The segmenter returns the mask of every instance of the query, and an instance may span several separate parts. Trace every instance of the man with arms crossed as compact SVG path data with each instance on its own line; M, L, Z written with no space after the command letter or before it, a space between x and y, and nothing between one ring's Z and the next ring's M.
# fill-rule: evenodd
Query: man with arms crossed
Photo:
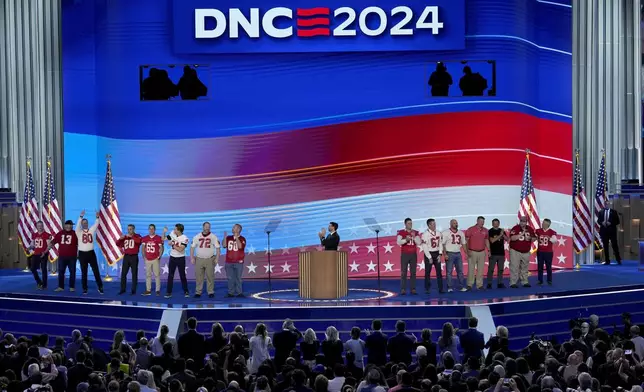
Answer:
M497 269L497 288L505 288L503 282L503 278L505 258L505 248L504 243L507 239L504 231L500 226L500 220L495 218L492 222L492 227L488 232L488 236L490 244L490 252L487 281L487 288L491 290L495 266Z
M167 232L165 228L161 237L156 234L156 226L153 224L149 224L149 234L142 238L142 256L145 264L146 282L146 290L143 294L143 296L147 296L151 295L152 281L152 273L155 277L155 292L158 297L161 293L160 270L160 258L163 254L164 246L164 239Z
M443 252L446 262L446 273L448 292L453 292L452 277L453 268L456 268L457 276L457 282L461 287L460 291L468 291L463 285L464 281L463 272L463 266L461 250L467 251L466 243L467 244L465 235L462 231L458 229L458 223L456 219L452 219L450 222L450 228L441 233Z
M215 289L214 284L215 272L214 268L219 259L221 248L220 243L216 235L210 232L211 226L209 222L204 222L202 226L202 232L196 235L193 239L190 251L191 263L195 265L196 291L194 297L200 299L203 288L204 274L207 282L207 290L209 298L214 298Z
M528 271L531 247L533 242L536 238L534 231L527 223L527 217L521 216L519 219L519 224L515 225L510 231L510 288L518 288L517 281L520 280L524 287L531 287L528 281Z
M87 294L88 288L88 267L91 267L98 289L99 294L103 294L103 286L93 242L95 232L98 226L99 213L95 214L97 219L91 228L88 225L88 220L84 218L85 210L80 213L76 228L76 233L79 240L79 249L78 256L81 268L83 294Z
M233 235L229 236L224 231L224 238L226 249L226 263L225 267L228 283L228 292L227 297L244 297L242 286L242 277L245 254L246 239L241 235L242 227L240 224L234 224L232 228Z
M117 246L121 247L125 253L122 262L120 285L120 292L117 294L121 295L126 292L127 279L127 275L130 269L132 281L131 294L135 295L138 282L138 255L142 239L140 235L135 232L135 227L132 223L127 226L127 234L122 236L117 242Z
M397 232L397 243L401 248L401 278L400 282L401 290L401 295L406 295L407 274L407 270L410 269L410 291L412 295L416 295L416 279L417 257L417 248L421 243L421 239L418 231L412 229L413 223L411 218L406 218L404 221L405 228Z
M184 224L177 223L172 233L165 238L169 241L171 247L169 265L169 273L167 285L167 292L164 298L170 298L172 295L174 274L177 269L178 270L184 293L184 297L189 297L188 286L186 276L186 269L185 250L189 242L189 240L187 236L183 234L184 230ZM167 232L167 228L164 228L164 232Z
M467 289L471 290L474 285L480 290L483 289L483 272L485 268L485 260L489 248L488 231L484 226L485 218L481 216L478 216L476 225L475 225L467 229L465 233L467 242L468 254L468 266Z
M37 290L43 290L47 288L48 273L47 266L48 261L47 258L48 253L47 250L47 244L51 237L44 229L44 225L42 221L38 221L36 224L36 232L32 234L29 249L33 250L33 254L30 258L30 269L37 283ZM39 276L38 269L40 269L42 274L42 280Z
M70 219L64 222L63 230L55 234L49 244L47 250L48 252L54 245L59 244L58 254L59 252L58 263L58 287L55 291L59 292L64 290L64 282L65 270L68 269L70 274L69 281L70 292L75 292L76 264L78 253L78 239L76 233L73 229L73 223Z
M421 248L424 254L425 280L425 293L429 294L431 286L431 270L433 265L436 271L438 288L440 293L444 293L442 281L442 274L440 260L440 255L442 254L441 239L441 233L436 231L436 224L435 220L430 218L427 222L428 229L421 235Z

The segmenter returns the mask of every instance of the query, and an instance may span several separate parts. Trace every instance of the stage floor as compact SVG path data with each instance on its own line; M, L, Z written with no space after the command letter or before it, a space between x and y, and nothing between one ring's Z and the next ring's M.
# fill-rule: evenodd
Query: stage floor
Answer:
M200 298L185 298L182 294L180 284L176 278L174 296L169 299L159 296L142 296L145 286L145 282L138 282L138 295L131 295L129 284L127 294L118 296L119 282L105 282L105 295L98 294L94 281L89 281L89 291L87 295L82 294L79 272L76 282L76 292L55 292L57 277L50 277L49 288L44 291L37 291L31 273L14 270L0 270L0 296L3 297L130 305L137 306L179 308L216 308L238 307L247 308L260 307L339 306L381 305L392 306L464 305L473 304L486 304L591 293L595 293L644 288L644 272L638 271L638 262L626 260L622 266L612 265L608 266L598 265L582 266L580 270L554 272L553 285L537 286L535 273L530 276L531 288L506 289L475 290L468 292L438 293L433 278L431 294L424 294L422 278L417 280L418 295L399 296L399 279L382 279L379 292L377 280L369 279L351 280L349 297L339 300L305 300L298 297L297 280L273 280L270 292L267 280L248 280L244 282L245 298L226 298L226 281L217 281L215 298L211 299L204 295ZM189 281L190 292L194 295L194 281ZM503 282L509 287L507 276ZM161 284L165 289L165 280Z

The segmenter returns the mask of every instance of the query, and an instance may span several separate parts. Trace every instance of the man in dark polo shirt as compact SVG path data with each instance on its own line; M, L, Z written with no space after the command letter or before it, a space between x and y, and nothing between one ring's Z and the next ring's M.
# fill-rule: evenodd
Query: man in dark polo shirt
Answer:
M501 228L499 219L492 219L492 228L489 229L488 233L490 245L490 253L487 277L487 288L491 290L495 267L497 270L497 288L505 288L503 282L503 278L505 258L505 234L503 228Z

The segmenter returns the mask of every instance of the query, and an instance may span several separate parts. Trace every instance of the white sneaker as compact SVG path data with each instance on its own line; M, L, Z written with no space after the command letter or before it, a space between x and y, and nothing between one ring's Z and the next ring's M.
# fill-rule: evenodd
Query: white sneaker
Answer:
M450 288L446 291L449 293L453 292L453 290L454 289Z
M459 290L462 292L465 292L469 290L465 287L463 287Z

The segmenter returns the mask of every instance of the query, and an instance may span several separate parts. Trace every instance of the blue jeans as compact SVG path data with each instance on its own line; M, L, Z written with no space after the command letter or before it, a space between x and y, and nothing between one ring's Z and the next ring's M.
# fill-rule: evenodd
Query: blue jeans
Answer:
M244 267L242 263L226 263L225 266L228 284L228 295L239 295L243 293L242 288L242 279L243 267Z
M458 285L463 286L464 279L463 272L463 265L462 256L460 252L447 252L446 267L446 271L447 289L453 289L452 280L452 273L455 266L457 275L457 281Z

